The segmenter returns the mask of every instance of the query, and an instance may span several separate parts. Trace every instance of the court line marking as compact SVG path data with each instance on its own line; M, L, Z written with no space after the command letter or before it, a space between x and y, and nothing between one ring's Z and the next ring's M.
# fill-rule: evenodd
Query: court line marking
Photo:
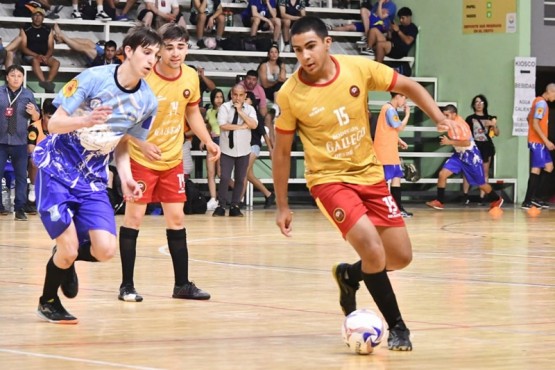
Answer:
M15 354L20 355L24 355L34 357L56 359L66 361L78 362L105 366L124 368L130 369L147 370L160 370L164 368L158 368L139 366L129 365L110 362L86 359L71 357L56 355L52 355L40 353L6 349L0 348L0 352Z

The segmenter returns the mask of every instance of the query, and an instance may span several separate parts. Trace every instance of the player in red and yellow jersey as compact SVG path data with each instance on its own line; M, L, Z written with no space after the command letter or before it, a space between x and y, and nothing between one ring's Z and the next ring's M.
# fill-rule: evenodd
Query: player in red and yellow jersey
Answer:
M167 227L166 233L167 241L174 268L175 280L172 298L193 299L209 299L210 295L196 286L188 278L188 253L184 221L185 181L182 162L184 137L184 120L205 145L215 161L220 157L219 147L213 142L206 128L199 108L200 96L198 74L195 70L183 64L188 48L189 37L186 29L173 23L169 23L160 29L163 43L160 53L160 59L146 79L150 87L158 99L158 111L145 143L133 141L130 145L131 166L134 178L142 186L143 196L139 201L126 204L124 220L119 235L122 270L122 281L118 298L124 301L139 302L143 299L135 290L133 278L137 239L140 225L145 213L147 204L151 202L161 202Z
M369 131L368 108L368 92L372 90L397 91L407 96L418 105L436 122L441 130L447 131L453 123L446 119L425 89L410 79L400 75L387 66L359 56L329 55L332 41L322 20L311 15L297 20L291 30L292 47L301 67L285 83L276 96L282 113L276 122L276 142L273 158L273 175L277 204L276 222L284 236L290 236L292 231L292 216L287 199L287 192L291 161L291 149L295 132L299 134L304 146L307 184L320 209L340 231L362 259L353 265L341 264L334 267L334 275L340 287L340 303L346 316L356 309L356 292L362 279L389 326L388 348L392 350L411 350L410 333L403 320L386 271L399 269L408 265L412 258L411 244L402 218L384 180L383 167L377 158Z
M553 162L549 151L554 150L555 146L548 138L548 124L549 108L547 102L551 102L555 100L555 83L551 83L547 85L544 93L540 96L536 97L532 104L528 119L529 128L528 131L528 145L530 152L531 167L526 194L523 202L520 208L528 209L534 206L538 208L544 207L548 207L547 203L538 198L537 191L542 188L541 182L548 178L545 174L553 172Z
M399 132L403 130L406 126L410 117L410 107L406 104L407 100L405 96L396 92L392 92L390 101L382 107L379 115L377 121L374 143L377 156L384 167L385 180L390 182L390 191L398 207L401 214L404 218L413 217L412 213L405 210L402 204L401 191L401 179L404 175L399 155L399 145L405 150L408 146L399 136ZM403 120L400 119L396 109L404 108L405 115Z
M464 177L471 186L478 186L484 193L484 199L490 199L490 208L501 207L504 199L493 191L491 185L488 184L485 177L482 158L479 150L474 141L472 133L469 126L463 118L458 115L457 109L454 105L450 104L445 107L443 111L446 117L456 124L447 134L440 137L440 145L452 145L455 151L451 157L446 161L438 176L437 191L437 198L425 204L430 207L441 211L444 207L445 190L448 178L453 174L463 173Z

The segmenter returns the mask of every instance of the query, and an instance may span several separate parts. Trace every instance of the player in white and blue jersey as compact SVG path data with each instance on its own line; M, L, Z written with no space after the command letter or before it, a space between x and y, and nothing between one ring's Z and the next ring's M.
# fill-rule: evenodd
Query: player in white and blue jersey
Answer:
M76 297L78 290L78 284L74 266L74 260L97 261L107 261L114 255L117 247L115 219L106 189L108 181L107 168L113 156L122 182L123 195L129 202L141 197L142 190L131 174L128 149L128 140L145 141L157 107L157 100L143 78L150 72L155 63L161 40L155 31L141 27L128 34L122 43L126 59L121 65L102 66L88 69L66 84L53 102L57 109L49 123L50 135L37 146L33 154L33 159L39 169L36 181L37 197L37 206L43 223L51 238L56 240L55 252L47 264L45 281L37 312L40 317L52 323L75 324L79 321L65 310L57 294L59 286L68 298Z

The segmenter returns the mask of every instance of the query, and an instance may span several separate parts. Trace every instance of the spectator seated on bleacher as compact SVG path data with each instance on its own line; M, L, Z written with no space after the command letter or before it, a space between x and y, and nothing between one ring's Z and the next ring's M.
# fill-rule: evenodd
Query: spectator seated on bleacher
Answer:
M290 47L289 45L291 36L290 35L290 29L294 22L300 18L306 15L306 4L305 0L278 0L278 14L281 19L282 27L282 33L284 44L284 49L281 51L290 52Z
M253 92L255 97L255 104L258 106L259 112L262 116L266 116L268 111L267 106L267 101L265 92L263 88L259 83L258 78L258 72L254 70L249 70L244 78L238 83L245 87L247 92Z
M215 27L216 31L216 42L218 43L223 37L225 26L225 19L222 6L220 0L192 0L191 14L189 19L192 24L196 26L197 46L202 49L206 48L204 33L211 33Z
M128 15L128 14L136 3L137 0L122 0L124 1L116 0L106 0L106 5L112 8L116 9L121 8L122 4L124 6L118 15L116 10L116 16L115 14L114 20L119 21L129 21L131 20Z
M16 17L31 17L34 12L36 8L41 8L46 11L51 9L51 5L49 0L17 0L15 3L15 8L12 14Z
M418 28L412 21L412 13L411 9L407 7L403 7L398 11L399 25L393 23L386 36L376 28L371 28L368 32L367 48L361 52L367 55L375 55L375 60L379 62L383 62L385 56L395 59L401 59L407 56L415 42L418 34Z
M266 59L258 66L258 75L260 83L264 90L266 98L269 100L274 101L274 95L281 87L287 78L286 73L286 67L284 61L279 56L279 50L277 45L273 45L268 52Z
M144 2L139 6L137 20L141 21L145 26L149 27L158 28L167 23L173 22L181 26L186 28L186 23L183 15L180 11L178 0L168 0L160 2L156 0L144 0Z
M366 23L362 21L345 24L339 26L331 27L331 31L352 31L361 32L366 34L365 29L365 24L368 23L368 28L371 29L376 28L380 33L384 34L388 32L391 25L388 15L387 10L380 7L378 10L379 13L375 13L365 8L361 8L361 17L366 17L368 18ZM362 40L366 40L366 36L364 36Z
M108 41L104 43L100 42L95 43L91 40L86 38L81 38L69 37L60 29L59 25L55 23L53 27L55 41L58 43L64 43L72 50L84 55L87 58L86 65L88 67L111 64L121 64L121 60L116 56L117 52L117 44L113 41Z
M363 28L360 32L364 32L364 35L359 42L362 42L363 45L366 45L367 41L367 35L372 25L372 21L371 14L377 16L383 20L386 25L386 33L390 26L394 22L397 11L397 7L393 0L380 0L372 5L370 0L367 0L361 4L360 11L361 20Z
M23 30L20 34L21 42L19 49L22 53L24 62L30 64L39 81L39 85L48 93L53 93L55 88L54 79L57 75L60 64L58 60L53 57L54 47L54 38L52 30L43 24L45 15L45 9L37 7L32 15L32 24L24 26ZM40 66L48 66L49 70L46 78Z
M277 17L276 0L249 0L247 7L241 14L242 22L245 27L251 27L250 37L256 36L258 30L265 31L270 31L273 33L272 40L277 43L281 35L281 19Z

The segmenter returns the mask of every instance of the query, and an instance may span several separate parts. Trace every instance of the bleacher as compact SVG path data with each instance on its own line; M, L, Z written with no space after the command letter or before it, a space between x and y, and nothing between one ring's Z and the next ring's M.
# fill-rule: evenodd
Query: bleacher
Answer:
M403 139L409 143L409 150L401 154L405 161L414 163L421 172L422 178L416 183L411 183L406 193L413 199L427 199L434 196L438 170L444 160L451 152L439 147L435 127L417 107L413 107L411 122L402 135ZM201 66L205 69L205 75L213 80L220 87L229 87L235 82L235 76L257 68L258 64L266 57L266 52L250 51L236 51L201 49L190 49L186 60L187 64ZM65 7L56 21L60 26L63 32L73 37L87 38L93 40L114 40L119 46L127 30L133 26L134 22L104 22L93 20L70 20L71 7ZM56 44L54 56L62 62L56 82L57 89L85 68L85 58L70 50L65 44ZM324 21L335 25L359 19L359 9L335 9L331 0L311 2L320 6L307 8L307 13L320 16ZM17 36L20 25L29 22L28 18L16 18L12 16L13 2L0 0L0 34L4 47ZM331 32L334 41L331 51L337 54L360 54L355 42L363 35L358 32ZM250 28L242 27L239 13L247 4L240 2L224 2L222 6L234 12L234 26L226 27L224 37L235 33L248 34ZM261 159L257 161L255 170L264 183L271 183L269 152L263 152ZM38 86L30 66L24 66L26 73L25 84L36 92L36 97L40 100L54 95L44 93ZM293 185L301 185L300 190L305 184L302 171L303 151L296 151L292 159L299 170L289 182ZM425 87L434 98L438 100L437 78L433 77L413 76L412 78ZM499 179L493 178L489 181L499 187L511 186L513 191L506 195L506 200L514 201L516 194L516 179ZM198 168L203 166L204 153L194 150L193 155L197 160L197 175L195 181L204 183L205 173ZM370 100L369 108L376 115L382 105L388 101L388 96L378 94L376 100ZM296 67L295 53L283 52L279 55L285 60L290 75ZM413 67L418 64L418 41L411 55L400 60L409 63ZM250 206L254 196L252 186L248 190ZM195 26L187 25L194 42ZM426 36L426 28L422 28L417 41ZM448 184L459 184L461 179L450 179ZM440 102L439 105L453 104L457 102ZM55 22L45 18L46 25ZM137 14L132 12L130 15L133 19ZM189 14L186 9L186 21ZM394 60L386 58L386 62Z

